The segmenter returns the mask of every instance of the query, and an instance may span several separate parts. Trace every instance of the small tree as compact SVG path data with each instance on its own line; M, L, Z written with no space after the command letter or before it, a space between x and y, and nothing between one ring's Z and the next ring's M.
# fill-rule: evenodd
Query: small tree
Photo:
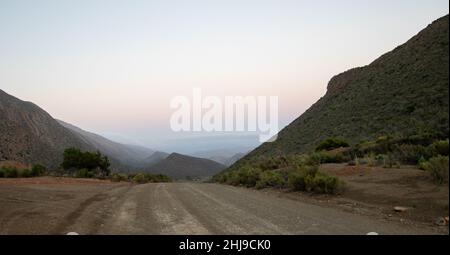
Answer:
M71 170L71 169L75 170L86 169L86 171L91 172L95 170L99 170L99 175L104 178L110 174L110 162L107 156L104 156L98 151L94 153L92 152L82 152L81 150L74 148L69 148L64 151L64 157L63 161L61 165L64 170Z

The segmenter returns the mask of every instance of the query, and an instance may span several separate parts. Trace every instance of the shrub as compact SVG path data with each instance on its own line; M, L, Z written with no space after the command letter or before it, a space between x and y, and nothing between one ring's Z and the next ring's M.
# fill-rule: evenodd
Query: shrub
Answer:
M343 147L349 147L349 144L346 142L337 138L329 138L324 141L323 141L316 147L316 151L327 151Z
M260 173L263 172L259 169L250 167L247 166L240 169L237 173L237 179L238 185L243 185L249 187L254 187L259 180L260 178Z
M73 169L86 169L91 170L96 169L100 169L100 176L108 176L110 172L109 168L110 164L108 157L104 156L99 152L82 152L81 150L74 148L69 148L64 151L64 157L62 165L61 163L62 168L66 170Z
M0 168L0 178L4 178L5 176L5 172L3 168Z
M320 163L318 164L333 163L341 163L349 161L349 159L345 157L343 153L334 153L327 151L320 151L318 152L313 153L309 156L313 159L313 161Z
M135 175L132 180L133 180L133 182L140 184L147 183L147 181L148 181L146 176L144 175L146 174L140 173L139 173Z
M78 172L77 172L75 177L78 178L92 178L94 175L94 173L88 169L84 169L86 168L78 170Z
M171 178L167 176L161 174L153 175L155 174L143 173L139 173L135 175L134 175L132 179L132 181L139 184L143 184L151 182L151 183L166 182L171 182Z
M22 169L24 170L20 171L19 176L23 178L27 178L32 177L31 172L31 170L27 169Z
M260 160L256 166L256 168L258 168L262 170L262 171L273 170L279 169L287 166L288 164L287 159L284 157L269 157L271 158L267 159Z
M306 183L307 188L308 190L308 188L317 193L332 194L336 193L337 190L339 185L339 181L337 177L332 177L320 172L318 172L314 177L312 180L312 183Z
M398 161L402 162L406 164L417 164L421 157L430 158L433 154L433 153L425 147L421 145L405 144L400 144L395 146L394 145L394 149L393 153L398 160Z
M1 168L3 169L3 174L4 178L15 178L19 177L19 173L17 169L18 168L12 167L5 167Z
M128 180L128 176L125 174L119 173L115 173L111 175L111 181L114 182L119 182L126 181Z
M324 173L318 171L318 166L313 166L304 165L300 166L288 176L288 186L294 190L301 191L305 191L317 193L332 194L336 193L339 187L340 183L338 178L330 176Z
M448 140L443 140L434 142L432 145L432 146L436 152L437 155L448 156L449 156L449 140L447 139Z
M436 183L441 184L445 182L448 182L449 168L449 157L447 156L438 156L430 159L429 161L422 164L423 169L429 172Z
M305 191L306 189L305 178L305 174L298 171L293 171L288 177L288 186L294 190L301 191Z
M47 169L43 166L39 164L36 164L35 166L34 164L31 170L31 176L35 177L44 175L47 171Z
M281 174L280 172L274 171L265 171L260 174L260 178L257 182L255 186L258 189L260 189L268 187L278 187L276 188L283 187L285 184L285 180Z

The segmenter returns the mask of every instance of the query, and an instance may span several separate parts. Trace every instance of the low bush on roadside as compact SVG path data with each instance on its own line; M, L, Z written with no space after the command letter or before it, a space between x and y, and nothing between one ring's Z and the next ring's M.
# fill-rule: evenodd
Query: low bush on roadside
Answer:
M46 167L43 166L39 164L35 164L35 166L34 164L31 170L31 176L36 177L45 175L47 171Z
M0 167L0 178L26 178L43 176L46 172L46 168L40 165L33 165L32 169L24 169L20 170L15 167L7 166Z
M123 182L128 181L128 176L126 174L120 173L113 173L110 177L111 181L114 182Z
M284 187L286 183L285 179L281 173L277 171L265 171L260 174L259 179L256 183L255 188L260 189L268 187L272 187L279 188Z
M433 179L433 181L439 184L448 183L449 169L449 157L447 156L436 156L438 157L434 157L427 161L421 163L421 168L422 168L426 171L430 172L431 175Z
M214 177L214 181L231 185L237 186L254 187L258 189L271 187L278 188L283 188L288 187L294 190L320 193L333 194L337 192L341 184L338 178L329 176L324 173L319 172L319 166L323 159L322 153L314 153L310 155L302 155L292 156L286 159L285 163L281 164L281 168L274 170L263 170L259 168L248 165L235 169L230 170Z
M93 175L95 175L93 171L85 168L83 169L81 169L76 172L75 177L78 178L91 178L95 176Z
M297 169L289 174L288 180L288 184L291 189L298 191L304 191L317 193L322 194L334 194L340 189L341 183L337 177L333 177L319 171L318 165L300 165Z
M159 174L140 173L133 175L131 179L134 183L141 184L150 183L154 183L171 182L171 178L167 176Z
M32 177L31 172L32 171L28 169L24 169L20 171L19 172L19 177L23 178L27 178Z
M19 171L14 167L1 167L0 170L0 177L5 178L18 178L19 176Z

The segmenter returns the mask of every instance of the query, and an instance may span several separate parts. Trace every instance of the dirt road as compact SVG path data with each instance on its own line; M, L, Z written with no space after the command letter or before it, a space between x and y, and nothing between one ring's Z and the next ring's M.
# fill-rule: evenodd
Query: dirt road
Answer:
M149 184L140 185L101 183L95 184L42 185L0 185L0 234L64 234L70 232L76 232L80 234L363 234L375 232L382 234L433 234L432 229L380 220L331 208L323 207L257 191L214 184L188 183Z

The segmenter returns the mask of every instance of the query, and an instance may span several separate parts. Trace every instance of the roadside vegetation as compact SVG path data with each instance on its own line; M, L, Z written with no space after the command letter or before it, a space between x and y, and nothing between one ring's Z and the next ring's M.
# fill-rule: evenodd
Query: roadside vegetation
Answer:
M103 155L99 152L90 152L84 151L74 148L69 148L64 151L62 162L59 169L51 171L47 170L47 168L39 164L33 165L30 169L26 168L20 168L13 166L0 166L0 178L26 178L46 176L53 176L79 178L109 179L113 182L130 182L138 184L151 183L172 182L171 178L167 176L159 174L141 173L129 174L116 172L111 174L109 158Z
M108 157L103 155L99 152L83 152L78 149L73 148L65 149L64 155L64 159L61 167L66 175L78 178L88 178L109 179L113 182L131 182L139 184L147 183L170 182L170 178L164 175L157 175L146 173L127 174L125 173L111 173L110 164Z
M274 157L267 159L261 159L252 163L236 169L231 169L214 177L213 180L217 182L237 186L254 187L258 189L269 188L290 189L296 191L302 191L325 194L333 194L337 193L344 187L344 183L340 181L337 177L333 177L319 171L320 162L312 155L299 155L301 156L281 157Z
M109 170L110 164L108 157L103 155L99 152L84 152L76 148L69 148L64 151L63 160L61 167L66 175L79 178L98 178L102 179L108 177L111 171Z
M43 166L38 164L31 166L31 169L25 168L27 169L19 169L15 167L11 166L6 166L0 167L0 178L23 178L38 177L43 176L47 174L47 169Z
M137 184L154 183L161 183L170 182L172 181L170 177L163 175L159 174L141 173L133 174L117 173L113 173L110 178L112 182L132 182Z
M213 181L236 186L254 187L258 189L267 188L276 188L324 194L337 194L345 187L345 183L336 177L327 175L319 170L320 164L337 163L343 163L353 166L358 166L392 168L399 168L403 166L412 166L428 172L436 184L448 183L449 167L449 140L434 139L427 136L411 136L404 138L396 138L388 136L383 136L373 141L365 141L352 146L347 142L341 139L333 137L320 142L312 152L306 154L271 157L259 156L249 160L245 158L218 175L214 176Z

